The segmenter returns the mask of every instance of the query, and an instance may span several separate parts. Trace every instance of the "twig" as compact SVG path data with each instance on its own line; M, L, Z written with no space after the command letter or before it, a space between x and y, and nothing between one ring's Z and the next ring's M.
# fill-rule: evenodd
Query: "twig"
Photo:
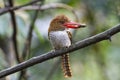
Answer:
M27 57L30 52L30 48L32 35L33 30L34 26L34 24L36 20L38 13L38 11L36 11L34 15L33 20L30 25L29 31L27 35L27 37L24 48L22 56L23 57L23 61L26 57L26 55Z
M117 25L114 27L98 34L94 36L87 38L81 41L79 41L74 44L70 47L69 48L56 51L52 51L36 57L34 57L28 60L17 65L10 68L5 69L1 71L0 72L0 78L1 78L3 77L19 71L34 65L40 63L45 62L45 61L53 58L64 54L67 53L72 52L77 50L88 46L104 40L108 40L109 39L114 35L119 32L120 32L120 24L118 25Z
M23 5L14 7L4 8L0 9L0 15L1 15L10 11L16 10L29 5L36 3L40 1L43 1L41 0L34 0L30 2Z
M18 80L23 80L21 79L28 80L28 78L27 71L25 70L21 70L20 74L18 78Z
M61 8L64 9L68 10L74 14L76 20L74 20L78 22L79 20L77 15L75 9L70 6L67 5L62 3L51 3L43 5L39 8L40 7L36 5L32 6L28 6L20 8L19 10L43 10L56 9L60 8L61 10Z
M15 15L14 11L10 11L11 19L11 20L13 27L13 32L12 36L13 44L15 52L15 57L18 63L20 63L19 55L18 51L17 40L17 27ZM13 7L13 0L8 0L10 8L11 7Z

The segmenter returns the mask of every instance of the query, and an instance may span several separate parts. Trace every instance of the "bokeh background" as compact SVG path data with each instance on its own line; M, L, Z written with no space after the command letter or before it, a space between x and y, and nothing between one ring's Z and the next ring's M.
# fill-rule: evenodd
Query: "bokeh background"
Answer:
M52 50L51 44L50 43L48 39L48 34L47 32L51 19L55 17L56 15L63 14L67 15L70 19L74 21L78 21L80 23L84 23L88 26L85 28L83 28L76 31L72 31L73 33L73 44L78 41L82 40L89 37L104 31L120 23L120 0L42 0L40 5L41 7L45 5L50 6L48 5L52 3L53 5L60 6L57 4L65 4L62 6L54 8L55 6L52 8L40 10L36 20L34 24L34 27L32 35L32 39L29 57L26 58L26 60L31 58L35 56L41 55L47 52ZM112 42L108 41L103 41L87 47L73 52L70 55L70 65L71 63L73 77L71 78L64 78L61 68L61 65L58 57L44 62L33 66L27 69L27 76L26 80L120 80L120 33L117 34L111 37ZM12 30L12 25L9 12L4 14L0 15L0 70L2 70L11 66L16 65L15 57L11 48L10 37L11 39L13 28ZM19 55L22 55L23 47L24 49L25 42L30 25L33 20L33 16L35 15L35 10L31 8L27 8L19 9L15 11L16 16L16 20L18 32L17 36ZM14 6L19 6L27 3L33 0L13 0L14 2ZM5 80L18 80L19 73L11 75L8 79ZM0 7L4 9L4 2L8 0L0 0ZM40 6L37 4L33 4L35 5L30 5L32 6L36 5ZM20 79L23 80L25 79Z

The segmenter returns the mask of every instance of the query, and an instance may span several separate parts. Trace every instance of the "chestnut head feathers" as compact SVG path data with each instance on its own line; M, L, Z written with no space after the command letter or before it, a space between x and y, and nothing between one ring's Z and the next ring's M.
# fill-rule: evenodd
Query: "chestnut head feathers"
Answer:
M65 28L64 23L70 22L70 20L68 19L69 18L64 15L60 15L58 16L57 16L52 20L50 24L49 31L60 31L65 30L66 26Z

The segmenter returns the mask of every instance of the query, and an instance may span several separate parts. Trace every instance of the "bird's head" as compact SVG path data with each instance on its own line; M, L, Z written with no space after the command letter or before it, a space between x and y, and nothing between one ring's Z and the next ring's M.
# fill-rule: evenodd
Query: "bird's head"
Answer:
M74 22L70 21L69 18L64 15L61 15L57 16L52 20L50 24L49 31L61 31L69 28L76 29L81 27L85 27L85 24L81 24Z

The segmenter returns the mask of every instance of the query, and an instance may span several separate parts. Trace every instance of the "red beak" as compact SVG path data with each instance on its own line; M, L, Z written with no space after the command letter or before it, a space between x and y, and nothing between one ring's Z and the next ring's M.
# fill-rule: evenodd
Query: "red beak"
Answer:
M62 24L67 28L71 28L76 29L87 26L85 24L81 24L74 22L69 22Z

